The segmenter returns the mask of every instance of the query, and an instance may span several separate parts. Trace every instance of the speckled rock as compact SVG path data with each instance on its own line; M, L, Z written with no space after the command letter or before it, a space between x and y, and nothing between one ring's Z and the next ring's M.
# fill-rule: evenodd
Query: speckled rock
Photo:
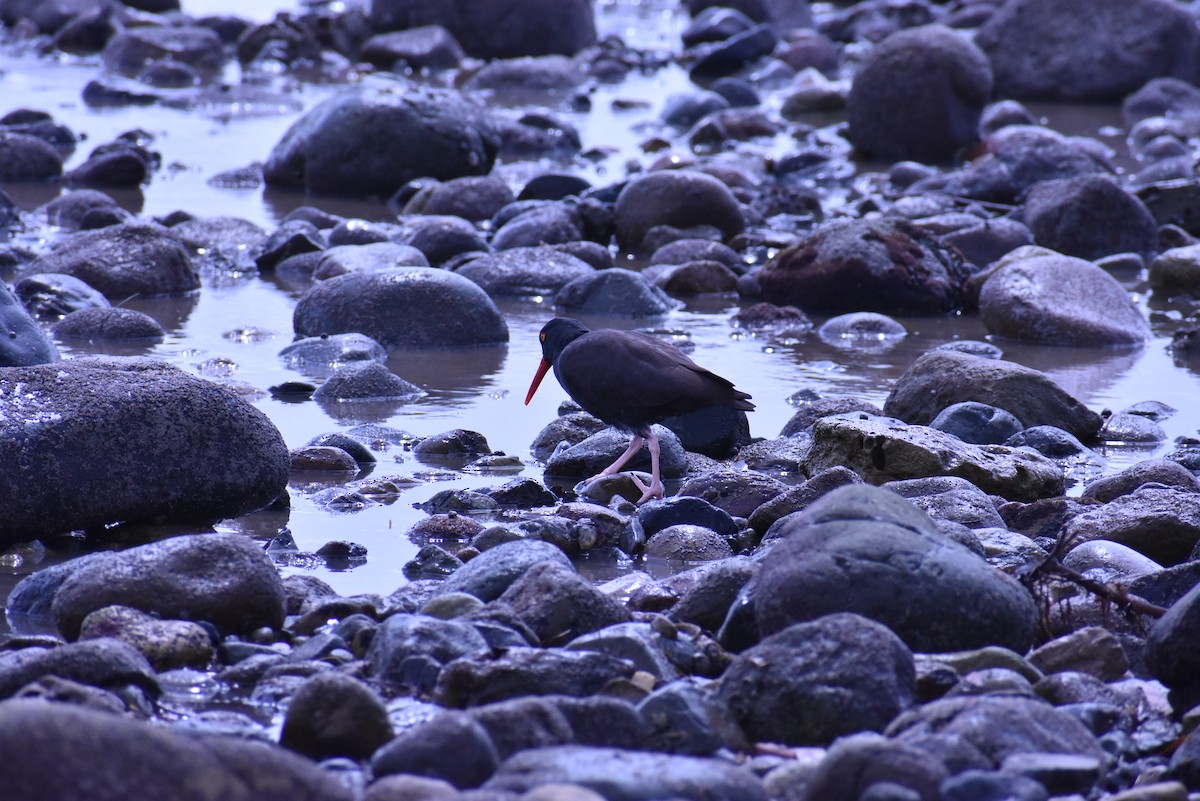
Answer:
M200 282L189 253L180 241L160 226L143 222L132 222L74 234L52 251L36 259L26 270L30 273L63 273L81 279L113 301L123 301L129 298L188 293L199 289Z
M79 787L88 786L88 797L97 801L115 801L137 795L179 801L200 801L218 796L225 801L349 801L354 796L340 781L308 761L281 749L242 738L198 738L183 736L170 730L110 714L45 701L13 700L0 705L0 747L9 757L0 768L0 780L10 801L62 801L79 797Z
M973 445L931 427L904 424L894 419L858 414L824 416L812 428L812 445L805 455L804 466L811 473L841 465L849 467L870 483L934 476L957 476L968 480L985 492L1014 500L1032 500L1062 494L1066 478L1061 469L1049 459L1030 451L998 445Z
M1009 255L983 285L979 300L980 312L989 331L994 335L1045 344L1086 346L1139 345L1149 337L1149 323L1124 288L1108 273L1091 263L1064 255L1021 249Z
M185 535L111 554L91 562L70 575L55 594L52 609L58 629L68 638L78 637L84 619L94 611L117 603L166 618L211 623L220 631L245 635L261 627L281 627L284 616L284 590L273 562L255 542L242 534L215 534Z
M913 424L928 425L941 410L956 402L977 401L1008 410L1025 426L1055 425L1086 441L1093 439L1101 426L1101 418L1055 384L1043 373L1011 362L984 358L947 350L933 350L918 358L895 383L884 405L884 413Z
M719 694L751 740L794 745L827 745L838 737L866 730L879 731L912 703L916 675L910 650L885 626L855 614L832 614L782 629L736 657L721 678Z
M978 32L975 40L988 56L994 74L997 97L1076 101L1115 101L1135 91L1152 78L1170 76L1196 80L1195 53L1200 40L1185 11L1167 0L1048 0L1019 0L1003 5ZM1061 67L1051 74L1039 67L1049 59L1061 59Z
M873 311L888 314L934 314L950 311L961 306L967 271L959 255L942 245L932 234L904 220L862 219L828 223L802 242L780 252L758 275L764 300L780 305L794 305L807 312L835 313ZM844 291L848 284L857 287L853 294Z
M163 671L181 667L189 667L204 671L215 655L212 639L204 627L195 622L182 620L164 620L142 611L124 606L107 606L90 613L81 624L80 641L113 636L133 645L148 659L156 671Z
M230 391L161 362L141 359L113 360L81 356L58 365L5 369L0 381L0 454L4 463L18 466L0 492L5 513L0 525L0 541L11 542L68 530L99 527L111 522L160 518L209 521L237 515L267 505L283 491L287 479L288 451L281 436L266 416ZM11 391L19 383L23 391Z
M938 24L905 29L877 43L857 70L847 102L850 139L868 156L892 161L910 159L929 163L946 162L977 140L980 115L992 92L992 74L986 56L971 41Z

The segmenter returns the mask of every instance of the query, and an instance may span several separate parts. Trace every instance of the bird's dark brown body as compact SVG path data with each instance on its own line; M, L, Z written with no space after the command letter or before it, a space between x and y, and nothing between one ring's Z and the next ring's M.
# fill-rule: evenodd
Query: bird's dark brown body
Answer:
M668 418L714 406L753 411L750 395L734 388L731 382L698 365L675 347L649 335L608 329L590 330L577 321L566 318L554 318L540 332L543 359L526 399L527 404L550 366L564 390L585 410L602 421L636 435L628 451L602 474L615 473L640 447L643 438L649 443L652 458L653 488L660 497L662 492L658 474L657 439L649 426Z

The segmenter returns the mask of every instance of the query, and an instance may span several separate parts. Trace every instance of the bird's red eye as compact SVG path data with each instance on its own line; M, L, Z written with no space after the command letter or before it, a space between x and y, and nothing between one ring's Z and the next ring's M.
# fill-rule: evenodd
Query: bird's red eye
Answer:
M539 338L540 342L544 343L546 339L546 334L543 332L539 334Z

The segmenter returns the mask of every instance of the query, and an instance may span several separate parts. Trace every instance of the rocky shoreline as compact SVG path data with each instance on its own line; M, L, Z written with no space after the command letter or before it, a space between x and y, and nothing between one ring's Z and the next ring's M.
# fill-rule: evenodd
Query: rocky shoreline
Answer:
M1200 6L1168 0L1040 0L824 3L690 0L678 50L666 55L598 34L588 0L510 0L473 6L398 0L312 8L258 25L231 16L189 17L171 0L89 4L0 0L4 44L102 61L82 100L94 108L260 101L279 77L343 87L302 115L262 161L219 176L216 183L308 193L270 232L237 217L134 216L112 194L153 181L164 167L148 133L131 130L65 170L79 137L50 113L18 108L0 117L0 181L65 190L32 212L0 192L0 218L8 230L44 233L0 246L0 448L0 542L10 556L51 550L62 557L22 579L5 601L10 631L0 642L0 795L14 801L81 798L547 801L953 801L1073 799L1184 801L1200 796L1200 439L1182 438L1168 454L1112 471L1096 449L1108 443L1163 443L1170 406L1152 401L1098 413L1039 371L1002 358L1005 342L1135 351L1151 339L1152 319L1130 285L1153 295L1182 361L1197 351L1200 230L1194 141L1200 137ZM538 296L565 314L620 314L652 322L695 296L736 298L735 327L753 337L838 340L864 350L905 335L899 316L978 315L990 338L951 341L915 359L879 406L851 396L807 397L777 437L752 437L745 412L717 409L673 419L656 429L675 496L641 505L628 475L576 485L613 460L628 441L568 403L529 446L545 475L465 488L454 477L523 465L466 428L421 438L379 423L336 430L294 449L251 399L268 388L203 379L148 355L168 326L121 304L130 297L186 297L248 273L294 288L293 342L279 356L320 379L270 386L273 396L329 408L371 403L386 411L426 393L387 368L389 353L444 348L447 360L510 342L501 301ZM315 575L278 568L310 559L348 566L366 557L352 537L301 553L284 527L259 538L211 529L214 522L286 506L295 491L345 513L397 498L403 477L358 473L397 450L444 465L448 488L420 506L428 516L405 534L422 546L393 593L340 594ZM604 186L581 178L580 161L598 157L555 109L588 110L591 90L671 63L688 70L693 88L669 99L643 153L662 155ZM1023 104L1048 100L1119 104L1129 129L1127 153L1044 126ZM396 221L373 222L322 211L323 196L386 200ZM124 347L135 357L59 355L67 344ZM579 569L585 563L621 566L618 577L595 583ZM221 82L235 62L243 82Z

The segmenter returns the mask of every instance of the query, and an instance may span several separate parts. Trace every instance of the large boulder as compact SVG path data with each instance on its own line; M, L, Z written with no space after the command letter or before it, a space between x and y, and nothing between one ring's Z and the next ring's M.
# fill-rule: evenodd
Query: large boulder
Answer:
M327 194L388 197L407 182L425 176L444 180L490 172L500 141L485 111L455 92L404 83L383 86L364 86L347 90L317 105L294 123L273 148L263 168L264 178L269 185Z
M856 72L847 101L849 136L857 148L870 157L894 161L907 159L931 163L949 162L961 150L977 141L980 115L991 95L992 75L986 56L970 41L940 24L900 30L876 45Z
M978 31L975 40L991 60L996 96L1020 99L1052 99L1072 101L1116 101L1142 87L1149 79L1171 76L1194 82L1197 76L1200 36L1188 11L1171 0L1009 0Z
M1083 259L1035 249L1020 249L1007 256L985 282L980 290L979 305L984 323L992 334L1011 339L1054 345L1095 346L1140 345L1150 337L1150 323L1121 284L1103 269Z
M354 795L333 775L317 768L313 763L283 749L239 738L181 736L167 728L68 704L31 700L11 700L0 704L0 750L8 756L0 762L0 781L6 801L71 801L85 796L91 801L124 801L135 796L170 801L202 801L219 797L223 801L350 801Z
M313 337L327 334L360 333L370 337L387 348L439 348L499 344L509 341L507 325L494 303L480 287L466 278L444 270L414 267L347 273L314 285L297 303L292 317L297 335Z
M889 491L865 485L837 488L804 510L778 522L781 537L764 561L753 592L753 607L761 635L770 635L796 623L839 612L853 612L889 626L913 651L946 652L998 645L1023 653L1032 645L1037 629L1037 608L1031 594L1013 578L992 567L980 556L942 535L929 517L910 502Z
M218 631L246 635L261 627L279 627L283 623L285 608L284 586L273 563L258 544L241 534L212 534L180 536L110 554L89 562L71 574L56 591L51 608L58 628L68 639L77 636L84 618L92 612L117 603L169 619L191 620L213 624Z
M26 270L26 274L55 273L66 274L82 280L114 301L125 301L131 298L188 293L199 289L200 281L186 247L166 229L150 223L134 222L74 233L53 250L32 262Z
M884 405L884 413L912 424L929 425L946 406L965 401L977 401L1003 409L1014 415L1025 427L1047 425L1064 429L1085 442L1094 439L1101 426L1101 418L1063 390L1041 372L1007 361L985 358L951 350L940 349L930 351L918 358L895 383Z
M887 314L941 314L960 307L968 271L959 255L923 228L903 220L861 219L834 222L821 228L805 240L780 252L759 274L763 300L780 306L793 305L806 311L833 314L847 312L872 311Z
M78 358L51 365L10 368L0 372L0 463L11 466L0 486L0 542L7 543L77 529L99 529L112 522L160 519L209 522L269 505L285 489L289 467L288 448L269 418L228 389L193 376L173 366L147 359Z
M404 30L420 26L439 25L448 30L468 54L481 58L507 58L554 54L573 55L596 42L596 31L591 0L506 0L482 4L432 3L421 0L371 0L370 22L377 31Z

